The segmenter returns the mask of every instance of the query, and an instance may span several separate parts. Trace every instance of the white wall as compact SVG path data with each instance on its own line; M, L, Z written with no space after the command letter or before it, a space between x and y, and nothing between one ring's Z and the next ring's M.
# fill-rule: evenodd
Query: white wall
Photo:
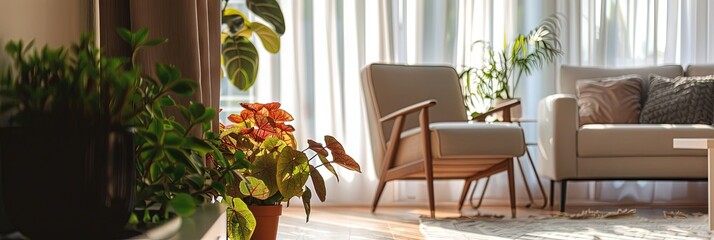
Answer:
M73 42L78 41L80 33L90 31L89 16L89 3L93 0L0 0L0 66L7 64L8 58L4 50L6 43L10 40L14 40L23 39L26 43L35 38L35 46L40 47L48 44L53 47L68 45Z

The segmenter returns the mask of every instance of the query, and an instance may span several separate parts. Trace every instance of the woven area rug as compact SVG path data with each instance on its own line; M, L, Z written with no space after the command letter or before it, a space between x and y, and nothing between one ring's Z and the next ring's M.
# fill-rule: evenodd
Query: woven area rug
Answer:
M420 230L426 239L470 240L475 239L560 239L651 239L714 239L714 234L708 231L706 215L690 216L683 218L669 218L647 219L633 215L612 218L599 218L573 219L563 216L541 217L535 217L520 219L503 219L488 217L467 217L440 219L424 218L420 219Z

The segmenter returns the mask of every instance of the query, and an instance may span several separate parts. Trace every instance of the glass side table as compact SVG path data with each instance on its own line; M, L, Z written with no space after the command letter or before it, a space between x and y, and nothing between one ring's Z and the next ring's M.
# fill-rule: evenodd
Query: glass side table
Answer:
M525 206L528 208L537 208L544 209L547 205L548 199L536 168L533 162L533 159L528 148L530 146L538 145L534 143L525 142L525 155L516 158L526 190L530 203ZM510 122L515 123L522 127L522 123L532 123L537 121L534 119L512 118L511 109L512 109L521 105L520 99L510 99L498 104L488 111L472 119L474 121L485 122L487 117L496 114L500 114L500 122ZM537 182L538 187L544 200L542 205L536 206L533 196L530 189L530 185L526 177L521 160L524 156L528 158L529 163ZM474 184L469 201L470 205L475 209L479 208L483 200L484 194L489 184L490 177L486 177L486 181L479 198L478 203L474 204L474 196L478 186L479 181Z

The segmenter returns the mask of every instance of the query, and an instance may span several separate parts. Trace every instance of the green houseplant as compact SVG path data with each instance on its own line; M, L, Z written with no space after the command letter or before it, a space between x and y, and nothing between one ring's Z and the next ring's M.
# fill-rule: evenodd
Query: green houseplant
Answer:
M196 87L195 81L181 77L180 71L174 66L157 64L155 76L143 75L138 76L140 95L147 105L135 116L136 137L136 155L137 165L136 188L137 194L135 208L142 212L131 216L131 223L143 223L160 221L169 217L169 211L172 210L181 216L189 216L194 212L197 204L211 201L217 196L224 194L225 188L219 182L225 177L232 167L220 155L217 161L223 164L221 168L208 168L205 164L205 158L208 153L218 153L217 142L217 134L210 131L211 120L217 115L215 109L207 108L200 103L191 102L184 106L174 101L173 96L185 97L192 96ZM157 39L147 40L148 31L143 29L133 33L125 29L118 29L121 38L131 45L132 52L130 66L138 71L139 67L134 61L134 57L141 48L165 42L165 39ZM170 109L181 114L178 116L166 114ZM157 206L157 212L149 213Z
M0 131L0 150L3 167L3 196L10 220L25 235L34 238L69 236L75 231L80 236L105 233L111 237L121 231L133 205L135 168L133 156L133 134L129 129L132 124L135 107L140 105L142 99L132 98L132 84L137 72L121 69L121 59L108 59L100 57L100 51L93 47L93 38L89 35L83 35L79 43L73 44L69 50L63 47L55 49L47 47L32 51L32 42L26 45L21 41L10 41L4 48L14 61L13 67L5 66L5 72L0 78L0 111L3 121ZM77 199L63 203L60 207L48 205L45 200L49 196L59 199ZM63 187L46 187L60 179L67 184ZM53 212L40 219L35 217L44 212ZM87 224L92 224L93 228L81 231Z
M197 204L226 191L222 184L216 184L232 169L221 155L216 162L225 163L222 168L205 168L203 157L210 152L218 153L216 133L212 135L207 129L216 111L197 103L178 105L171 96L191 96L197 84L193 80L182 78L179 69L169 65L156 65L155 77L142 74L133 59L139 49L163 43L164 39L147 40L148 30L142 29L136 32L121 29L117 32L133 49L131 60L123 58L105 58L94 44L93 38L86 33L69 51L62 47L55 49L47 47L32 51L32 43L26 45L21 41L10 41L5 49L15 62L0 77L0 142L0 156L3 166L3 197L13 224L26 236L37 238L65 236L90 238L100 236L104 238L124 237L122 232L134 207L144 210L145 214L131 215L134 221L152 222L166 217L170 207L180 215L190 215ZM59 199L75 199L59 204L47 204L47 196ZM164 109L176 108L182 116L164 115ZM148 215L148 209L155 205L159 206L159 214ZM67 187L55 187L47 184L66 181ZM193 128L202 128L201 136L189 134Z
M224 72L233 85L242 90L248 90L254 83L257 77L259 65L259 55L256 48L249 38L254 34L257 35L266 50L271 53L277 53L280 49L280 36L285 32L285 23L281 9L276 0L247 0L246 4L251 11L274 26L274 30L267 26L259 22L251 22L242 11L232 8L227 8L228 0L225 0L222 16L223 27L221 40L222 46L222 60L224 68Z
M523 75L530 75L534 69L541 68L544 64L552 62L563 53L559 39L561 20L559 15L552 15L544 20L541 24L526 35L520 34L511 42L507 42L504 35L503 51L495 51L489 42L480 40L473 43L471 49L479 45L483 52L483 64L479 66L466 66L459 74L459 78L463 81L465 106L472 112L472 118L481 114L475 111L475 106L480 102L489 103L498 99L511 99Z
M234 172L237 176L242 176L242 181L226 182L227 189L226 201L230 206L228 214L229 235L230 239L247 239L251 237L255 225L252 214L245 209L251 205L279 206L280 202L287 202L294 197L301 197L309 222L310 202L314 191L305 185L309 177L312 181L315 193L320 201L325 201L326 191L324 178L317 169L323 166L339 180L334 164L349 170L359 172L361 171L359 164L346 153L341 143L331 136L324 136L325 145L313 140L307 140L308 147L302 150L297 150L297 143L292 133L295 129L287 123L294 119L289 113L280 108L280 103L275 102L264 104L241 104L245 108L238 114L233 114L228 117L232 124L225 126L221 125L222 152L229 159L242 162L244 167ZM309 150L315 154L310 157L305 153ZM265 227L258 224L258 228Z

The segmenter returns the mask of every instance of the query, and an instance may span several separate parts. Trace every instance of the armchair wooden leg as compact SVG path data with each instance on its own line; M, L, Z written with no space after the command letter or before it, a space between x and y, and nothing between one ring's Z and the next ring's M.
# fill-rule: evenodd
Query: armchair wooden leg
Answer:
M426 171L426 177L428 196L431 219L435 217L435 201L434 197L433 174L433 169L431 168L427 168Z
M554 192L555 182L554 180L550 180L550 208L553 209L554 205Z
M561 182L560 191L561 189L560 204L560 212L565 212L565 208L567 192L567 180L562 180Z
M512 218L516 218L516 208L515 191L514 170L513 158L509 160L508 161L507 159L508 163L507 171L509 188L510 206L512 214Z
M469 178L465 179L464 187L463 188L459 202L458 210L461 211L467 195L471 185L473 182L473 180ZM474 190L475 192L475 189Z
M383 192L384 188L387 182L381 179L380 178L379 182L375 195L372 206L371 211L373 214L376 210L376 208Z

